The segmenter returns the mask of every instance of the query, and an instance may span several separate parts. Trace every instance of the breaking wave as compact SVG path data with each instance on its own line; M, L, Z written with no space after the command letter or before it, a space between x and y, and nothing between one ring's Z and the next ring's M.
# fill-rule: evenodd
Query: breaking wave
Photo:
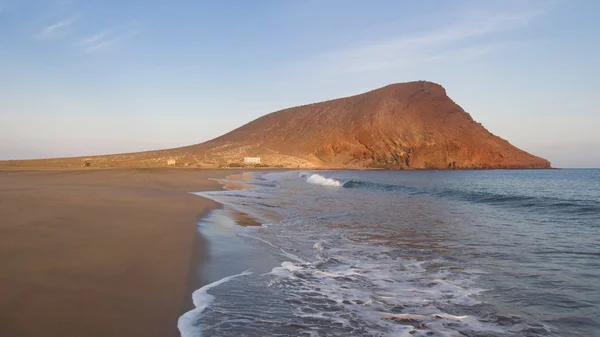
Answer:
M312 174L300 173L300 177L306 180L307 183L315 184L324 186L366 190L384 192L392 192L401 193L414 196L426 196L443 199L447 199L467 202L472 203L496 205L504 205L517 208L532 209L541 211L562 212L581 215L594 214L600 213L600 203L594 200L576 199L566 199L549 196L536 196L516 194L498 193L487 191L478 191L459 188L418 188L407 185L399 184L389 184L365 181L354 179L343 179L328 177L318 174Z
M331 178L327 178L321 175L317 174L309 174L311 175L304 174L300 174L300 177L304 178L306 181L308 183L325 186L332 187L342 187L344 183L345 182L335 179Z

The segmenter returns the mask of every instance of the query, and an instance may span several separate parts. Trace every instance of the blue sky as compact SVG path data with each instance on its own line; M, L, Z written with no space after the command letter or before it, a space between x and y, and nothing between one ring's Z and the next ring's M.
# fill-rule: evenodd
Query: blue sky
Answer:
M383 1L321 0L289 1L226 1L0 0L0 159L70 156L145 150L193 144L211 139L262 115L282 108L355 94L396 82L427 80L441 83L456 102L495 134L532 153L548 158L557 167L600 167L600 105L595 99L600 93L600 2L595 0Z

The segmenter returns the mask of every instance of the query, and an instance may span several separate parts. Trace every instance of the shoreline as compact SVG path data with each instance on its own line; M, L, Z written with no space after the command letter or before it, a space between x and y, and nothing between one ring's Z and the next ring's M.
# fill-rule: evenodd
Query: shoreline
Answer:
M202 269L209 257L208 250L208 239L200 233L198 225L201 221L206 221L215 210L228 210L232 220L241 226L259 226L263 225L251 216L243 212L227 208L223 204L208 198L195 194L192 196L213 202L217 205L211 209L199 214L196 219L194 229L194 242L189 264L189 270L186 283L186 291L182 300L181 311L181 315L195 308L192 297L193 292L208 284L203 278ZM221 189L207 189L200 191L194 191L189 193L228 190L239 190L252 188L252 186L246 183L248 171L238 169L239 173L229 174L220 178L207 178L221 186ZM175 325L176 333L175 337L179 337L179 331Z
M215 295L206 291L239 277L248 277L253 274L260 275L271 272L274 268L282 263L262 248L248 243L236 232L245 228L249 229L263 226L262 218L230 204L214 201L219 203L221 207L210 210L197 223L197 238L204 243L200 245L204 255L195 254L190 265L190 287L185 303L190 304L181 314L177 327L180 332L177 336L196 336L202 330L198 325L198 321L207 307L212 304ZM223 191L235 191L256 188L253 184L257 181L251 176L254 172L241 171L240 173L232 174L220 179L213 179L223 186ZM203 198L213 200L211 195L192 193ZM270 170L262 170L262 174ZM213 190L204 192L221 191Z
M197 230L197 223L202 219L207 217L212 211L223 208L222 203L218 206L202 213L199 213L194 224L194 232L191 253L188 264L188 271L185 282L185 291L181 300L181 304L178 317L184 313L194 308L192 296L193 292L201 287L203 283L202 276L202 267L206 262L208 257L207 246L207 240ZM177 321L175 321L173 327L173 337L180 337L180 332L177 326Z
M206 241L197 231L197 221L223 206L215 201L194 195L190 192L218 190L221 186L216 180L232 174L232 170L124 169L98 170L77 169L73 170L1 170L0 175L0 258L5 267L0 279L4 287L0 291L0 335L37 336L42 334L68 336L178 336L177 319L191 304L191 292L199 288L198 268L206 261Z

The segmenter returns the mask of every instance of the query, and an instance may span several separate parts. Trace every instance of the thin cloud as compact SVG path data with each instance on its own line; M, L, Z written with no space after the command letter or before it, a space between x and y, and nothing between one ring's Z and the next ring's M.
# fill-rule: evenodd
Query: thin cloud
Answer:
M83 52L87 54L103 50L120 42L128 39L140 33L141 32L137 31L132 31L106 39L110 35L106 34L102 36L96 35L87 40L92 40L84 50Z
M547 11L543 9L536 9L527 11L508 13L493 13L478 11L465 12L456 23L440 29L407 36L396 37L376 42L366 43L360 46L323 53L308 61L303 67L315 68L329 73L350 73L396 69L406 67L429 60L438 59L450 54L457 55L462 53L454 53L455 50L462 50L471 57L475 55L482 56L492 49L489 45L481 43L480 39L499 33L521 29L529 24L536 18Z
M454 49L448 51L444 51L438 54L428 57L422 61L426 62L435 61L444 59L463 60L469 61L476 60L480 59L487 55L491 54L507 47L518 45L513 42L495 42L493 43L482 43L478 44L470 45L466 47Z
M87 46L92 45L108 37L112 34L112 30L105 30L89 37L83 39L78 43L81 45Z
M73 24L77 21L77 17L72 17L61 21L59 21L53 24L42 29L38 34L38 38L47 39L60 37L66 35Z

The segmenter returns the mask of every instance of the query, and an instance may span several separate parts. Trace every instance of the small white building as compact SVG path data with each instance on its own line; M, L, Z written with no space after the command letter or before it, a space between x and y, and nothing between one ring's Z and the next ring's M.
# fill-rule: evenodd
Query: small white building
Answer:
M253 164L257 164L261 163L261 158L259 157L244 157L244 163Z
M171 166L176 165L176 160L171 158L172 159L168 159L167 164L167 165Z

